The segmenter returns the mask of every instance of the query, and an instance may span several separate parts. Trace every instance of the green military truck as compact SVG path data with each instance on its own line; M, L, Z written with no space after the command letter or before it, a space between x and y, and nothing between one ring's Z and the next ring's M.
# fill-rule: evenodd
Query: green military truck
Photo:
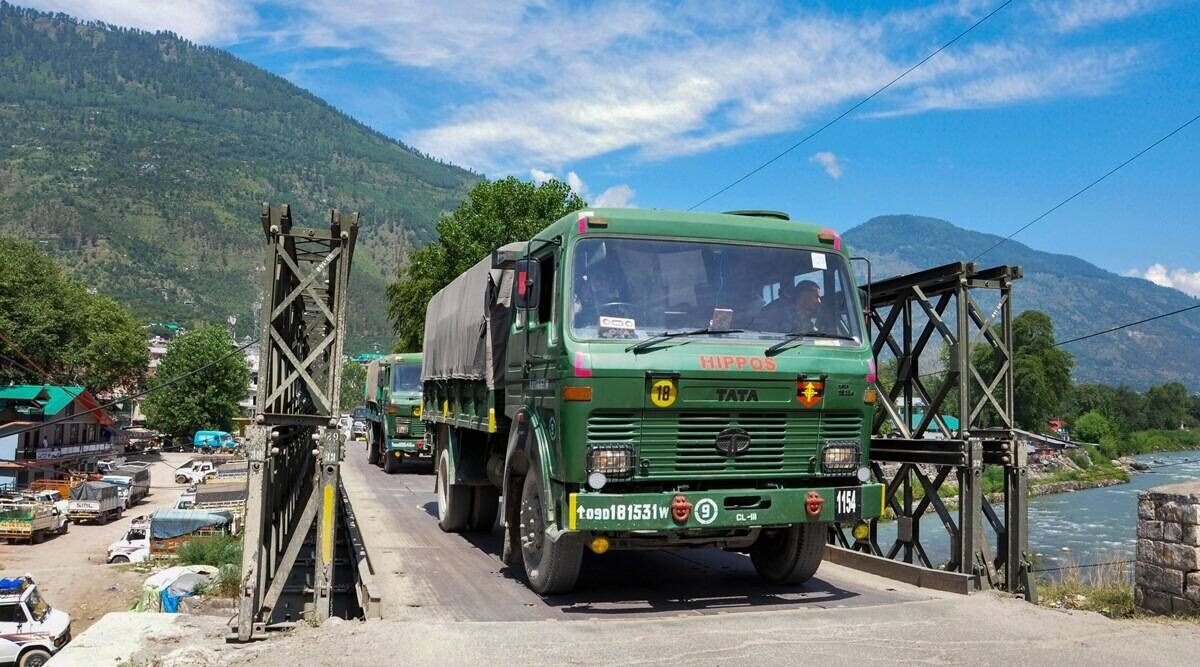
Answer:
M439 524L446 531L491 530L499 513L504 530L503 561L524 568L531 588L544 595L572 590L580 571L582 551L709 546L748 553L757 572L770 583L804 582L818 570L830 522L857 523L882 514L883 486L871 482L867 459L875 395L873 358L846 249L836 233L768 212L717 214L598 208L572 214L550 225L530 241L507 245L457 278L430 301L426 316L422 381L426 429L434 445Z
M433 447L423 439L425 430L421 418L421 384L420 379L422 356L419 352L384 356L369 361L367 368L365 398L368 462L380 466L389 474L398 472L405 458L430 458Z

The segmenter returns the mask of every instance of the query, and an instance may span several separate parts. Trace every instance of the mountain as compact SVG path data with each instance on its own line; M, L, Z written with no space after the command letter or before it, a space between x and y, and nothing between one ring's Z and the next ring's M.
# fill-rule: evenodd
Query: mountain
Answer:
M440 214L457 206L478 175L432 159L357 122L290 82L214 48L197 46L169 33L148 33L0 4L0 233L34 240L81 280L129 305L144 321L220 322L237 315L239 334L254 333L253 306L261 298L263 239L258 219L259 202L290 203L300 226L323 227L329 207L361 212L349 317L352 337L390 336L383 289L401 253L434 237L433 228Z
M1054 322L1057 339L1064 340L1199 303L1196 299L1174 289L1162 287L1145 280L1117 275L1070 255L1039 251L1010 239L978 260L980 269L1001 264L1019 265L1025 276L1014 284L1013 301L1016 312L1033 309L1047 313ZM1180 381L1193 391L1200 390L1200 312L1193 311L1065 346L1076 358L1075 382L1127 384L1140 390L1166 381ZM874 280L971 258L1001 240L999 236L966 230L940 219L907 215L879 216L844 233L843 238L853 251L871 258Z

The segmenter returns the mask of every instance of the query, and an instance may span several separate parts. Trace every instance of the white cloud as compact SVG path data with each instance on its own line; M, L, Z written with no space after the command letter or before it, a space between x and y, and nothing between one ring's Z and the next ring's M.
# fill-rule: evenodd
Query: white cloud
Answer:
M1200 271L1192 272L1185 268L1169 269L1161 263L1155 263L1143 272L1136 269L1132 269L1126 272L1126 276L1143 278L1163 287L1175 288L1192 296L1200 297Z
M1150 12L1167 4L1164 0L1056 0L1034 3L1035 12L1056 31L1063 33L1072 32Z
M591 205L598 207L628 207L632 206L632 198L635 196L636 192L633 188L625 184L621 184L607 189L595 198Z
M540 185L540 184L550 180L556 180L556 177L554 173L535 168L530 170L530 177L533 182Z
M194 42L206 44L224 44L236 41L242 31L252 28L257 23L257 14L248 0L189 0L173 1L151 0L21 0L19 4L47 11L62 12L81 19L102 21L106 23L152 31L170 31Z
M632 199L637 192L627 184L620 184L608 188L599 194L593 196L584 180L574 171L569 171L565 181L574 193L586 200L590 200L591 205L597 207L633 207ZM540 184L549 180L560 180L554 172L533 168L529 171L532 182Z
M567 183L574 192L581 195L587 191L587 185L577 173L573 171L570 171L567 176Z
M810 156L809 161L816 164L820 165L829 176L835 180L840 178L843 172L843 166L839 157L832 152L826 151L821 151Z

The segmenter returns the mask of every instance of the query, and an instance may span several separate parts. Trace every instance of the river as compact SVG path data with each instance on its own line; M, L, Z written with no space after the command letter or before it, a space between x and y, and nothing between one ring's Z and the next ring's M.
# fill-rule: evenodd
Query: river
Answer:
M1150 471L1133 473L1131 483L1072 492L1032 497L1029 504L1029 543L1039 569L1133 558L1136 544L1137 496L1139 491L1158 486L1200 479L1200 450L1136 456L1137 460L1156 467ZM949 538L935 514L930 510L921 523L922 543L935 565L948 559ZM895 535L894 521L879 525L879 542L886 553ZM995 543L988 528L985 532L994 551ZM1003 507L995 507L1002 516Z

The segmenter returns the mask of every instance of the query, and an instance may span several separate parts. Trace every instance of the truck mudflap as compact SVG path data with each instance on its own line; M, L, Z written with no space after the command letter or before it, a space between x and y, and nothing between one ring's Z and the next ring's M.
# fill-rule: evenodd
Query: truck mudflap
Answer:
M883 510L884 488L882 484L865 484L859 486L780 489L727 489L699 492L659 492L622 494L600 493L571 493L568 497L568 529L582 531L672 531L688 529L717 529L744 528L812 522L849 522L880 517Z

